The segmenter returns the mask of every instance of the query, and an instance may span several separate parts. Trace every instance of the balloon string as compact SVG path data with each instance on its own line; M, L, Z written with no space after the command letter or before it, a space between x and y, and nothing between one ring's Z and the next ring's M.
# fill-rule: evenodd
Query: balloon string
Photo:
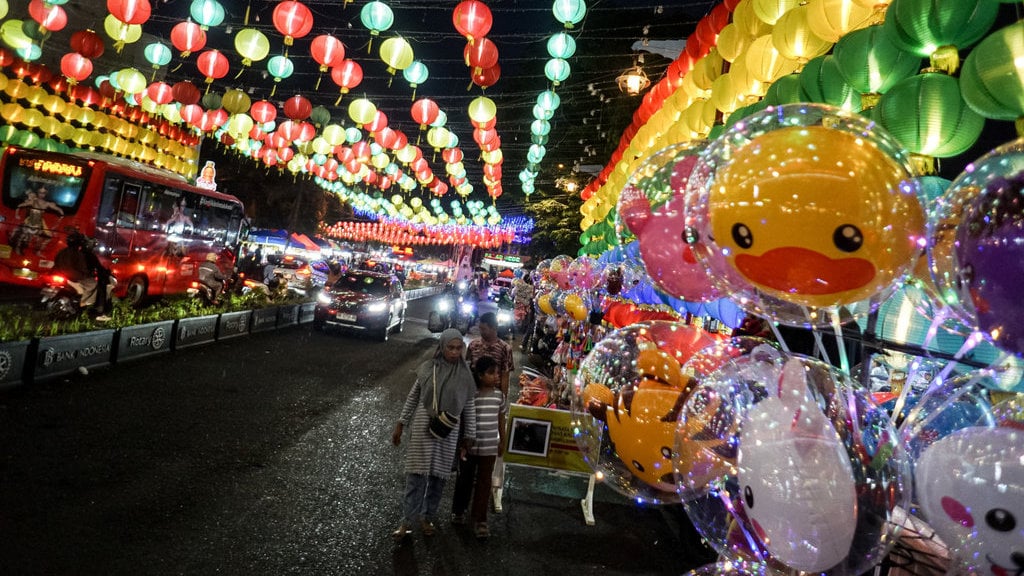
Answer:
M815 351L816 355L820 355L824 362L828 364L832 364L829 356L823 344L823 340L821 335L818 330L811 330L815 340Z
M776 323L771 321L768 322L768 323L772 330L778 343L784 352L789 353L790 350L784 339L781 334Z
M967 385L957 386L953 393L937 407L931 410L928 416L921 420L916 422L915 429L908 431L913 433L912 435L916 436L916 431L920 431L928 428L932 421L936 418L943 415L944 410L959 400L961 396L972 390L975 386L986 374L985 370L981 370L976 372L966 384ZM915 420L914 416L924 409L926 404L924 398L922 398L903 421L906 422ZM900 430L901 436L910 437L907 433L903 431L901 425ZM894 418L899 412L894 412Z
M831 322L836 341L841 370L846 374L850 374L850 365L848 355L842 333L842 327L839 320L839 314L830 314Z

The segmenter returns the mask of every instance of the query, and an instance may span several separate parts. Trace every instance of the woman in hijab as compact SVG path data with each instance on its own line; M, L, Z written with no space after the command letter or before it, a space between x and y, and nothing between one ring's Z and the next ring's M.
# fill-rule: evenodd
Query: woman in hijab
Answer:
M432 416L443 411L450 415L458 415L461 423L463 443L472 444L476 434L475 396L476 390L474 378L464 359L465 345L462 334L458 330L449 329L442 332L438 348L433 358L423 363L417 371L417 376L392 435L392 444L399 446L404 428L409 427L410 433L405 465L406 481L402 522L392 535L398 541L411 533L413 522L419 520L424 536L432 536L435 531L434 523L445 483L451 471L459 441L458 427L443 439L438 439L428 429ZM435 412L435 388L437 409Z

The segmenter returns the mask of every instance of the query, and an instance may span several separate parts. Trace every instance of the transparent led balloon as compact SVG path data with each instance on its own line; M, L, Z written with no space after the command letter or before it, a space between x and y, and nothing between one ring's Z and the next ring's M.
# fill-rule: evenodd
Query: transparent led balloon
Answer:
M687 232L696 256L707 266L718 288L747 311L793 326L823 327L832 325L840 306L869 311L888 296L911 269L925 242L925 213L918 197L918 182L912 177L908 154L883 130L863 116L820 104L796 104L765 108L735 124L714 141L702 155L689 181L686 211L694 226Z
M618 229L626 228L638 240L641 259L652 282L662 291L677 298L695 302L710 301L719 297L704 266L697 261L686 239L685 230L688 225L685 210L685 194L690 175L706 144L675 144L650 156L630 177L619 197L617 205Z
M998 347L1019 356L1024 355L1024 301L1020 296L1024 278L1024 140L1018 140L994 150L971 164L955 179L937 205L929 243L929 258L933 278L942 299L966 324L981 331Z
M694 385L694 379L682 372L681 367L694 353L713 343L713 339L706 333L692 326L668 321L635 324L612 332L599 342L582 362L574 381L572 407L574 434L586 461L601 481L616 491L640 503L678 503L674 479L672 455L679 409Z
M732 360L707 377L684 405L683 414L694 415L702 412L714 412L701 417L715 421L720 446L735 447L735 470L711 482L709 495L683 503L698 532L725 558L763 561L778 570L853 576L866 572L883 558L901 530L895 518L907 508L910 494L908 460L886 413L873 403L868 392L828 364L798 355L764 351Z
M711 483L728 474L736 474L736 445L734 441L739 422L736 418L749 404L767 394L760 383L769 377L776 361L782 356L775 344L761 338L737 337L718 341L694 354L683 366L683 372L696 380L697 386L680 413L673 456L677 491L683 500L689 500L706 494ZM728 363L752 355L758 360L745 359L739 362L738 372L743 374L741 388L733 390L730 395L723 395L713 387L703 385L718 369ZM731 402L728 406L721 403L728 398Z
M930 388L922 394L909 395L898 415L892 420L900 422L899 430L901 438L912 462L916 462L927 448L936 442L963 428L979 425L992 425L994 421L988 390L992 385L990 374L983 370L955 376L946 380L935 380Z
M997 420L997 425L970 426L956 431L929 445L915 463L915 500L923 517L948 547L954 560L949 573L982 574L996 576L1005 576L1021 573L1024 555L1024 434L1018 423Z

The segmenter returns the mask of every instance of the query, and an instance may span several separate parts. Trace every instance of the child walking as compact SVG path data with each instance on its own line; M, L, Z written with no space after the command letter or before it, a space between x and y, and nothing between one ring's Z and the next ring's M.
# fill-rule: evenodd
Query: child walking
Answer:
M477 425L475 442L471 448L461 448L453 499L452 524L465 524L467 508L473 524L476 537L482 539L488 538L490 534L487 519L487 512L491 490L491 478L497 457L503 454L505 439L505 408L506 398L500 389L501 377L500 368L495 360L488 356L483 356L477 360L474 373L477 389L475 405Z

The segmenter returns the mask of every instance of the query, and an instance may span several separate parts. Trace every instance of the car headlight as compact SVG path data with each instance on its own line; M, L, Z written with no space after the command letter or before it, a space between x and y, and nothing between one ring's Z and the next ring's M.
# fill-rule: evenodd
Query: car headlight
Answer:
M510 323L512 319L512 315L506 312L501 312L497 314L497 319L499 323Z
M367 306L367 312L377 313L385 311L388 307L386 302L374 302Z
M461 310L463 313L470 314L474 312L474 307L472 304L468 303L463 303L461 307Z
M460 281L457 285L457 287L461 292L461 290L465 290L468 288L468 284L464 281Z
M437 305L438 310L441 312L447 312L450 308L450 304L448 300L441 300Z
M325 292L321 292L317 297L317 301L321 304L326 305L330 305L333 300L330 294Z

